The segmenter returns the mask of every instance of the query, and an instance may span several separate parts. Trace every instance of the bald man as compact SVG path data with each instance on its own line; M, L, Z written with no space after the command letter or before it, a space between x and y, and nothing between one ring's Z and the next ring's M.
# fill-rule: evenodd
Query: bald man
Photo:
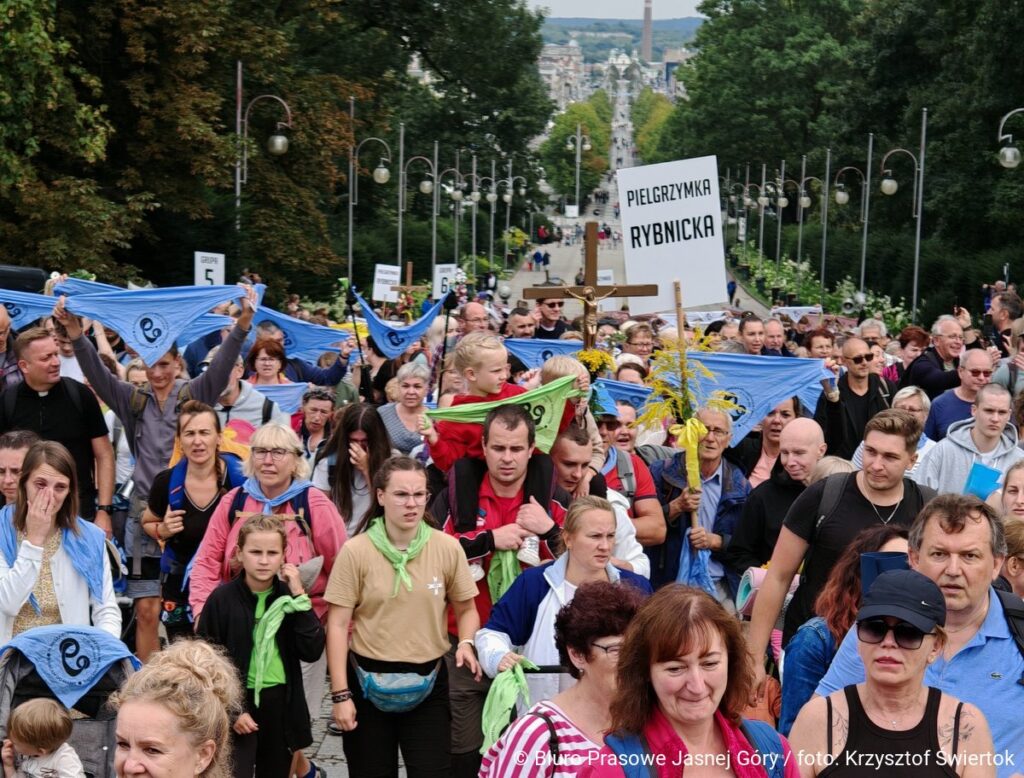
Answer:
M889 408L892 391L885 380L871 371L871 363L875 357L866 341L858 337L850 337L844 343L842 349L843 364L847 371L836 380L836 389L825 392L819 400L814 419L826 430L827 453L849 460L863 438L867 422L879 412ZM841 413L829 413L830 405L833 412L840 409Z
M798 417L785 426L781 432L779 457L772 470L770 478L754 489L748 498L725 555L725 563L735 573L742 576L748 567L759 567L769 561L789 507L804 490L815 465L825 454L826 446L822 429L816 421Z
M13 345L12 329L10 317L5 307L0 304L0 349L4 349L0 353L0 390L15 386L23 380Z

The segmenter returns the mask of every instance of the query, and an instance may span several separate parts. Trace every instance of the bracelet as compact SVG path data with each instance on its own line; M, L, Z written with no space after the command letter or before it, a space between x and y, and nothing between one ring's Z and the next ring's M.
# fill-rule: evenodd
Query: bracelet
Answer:
M334 704L338 704L352 699L353 695L349 689L343 689L345 690L333 691L331 693L331 702Z
M97 511L102 511L111 514L114 512L114 506L111 504L105 504L103 505L97 505L96 508Z
M474 639L470 639L466 638L468 639L463 639L458 642L457 646L461 646L463 644L469 644L475 648L475 643Z

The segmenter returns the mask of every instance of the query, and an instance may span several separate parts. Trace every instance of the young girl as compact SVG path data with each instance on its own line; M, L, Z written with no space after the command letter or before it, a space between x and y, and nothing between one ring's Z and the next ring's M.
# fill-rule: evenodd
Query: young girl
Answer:
M9 717L7 729L8 738L3 741L2 760L5 778L85 778L83 766L75 750L66 742L72 734L72 721L68 711L55 700L43 698L35 698L27 701L13 710Z
M293 752L312 744L309 710L304 695L299 661L316 662L324 651L325 634L302 584L297 566L284 563L287 536L280 518L263 514L250 517L239 530L237 554L242 570L235 580L217 587L205 604L196 633L225 647L235 663L246 688L245 710L234 723L234 775L238 778L255 778L284 778L289 775ZM310 762L310 775L317 776L317 767Z

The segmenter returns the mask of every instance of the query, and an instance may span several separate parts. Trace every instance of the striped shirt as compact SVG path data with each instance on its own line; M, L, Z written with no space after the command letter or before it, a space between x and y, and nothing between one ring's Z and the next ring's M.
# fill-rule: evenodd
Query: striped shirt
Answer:
M542 701L531 707L528 713L515 720L483 758L478 778L520 778L525 775L548 778L560 778L578 775L597 755L603 745L593 742L569 720L563 711L550 701ZM557 737L558 755L556 760L550 750L551 731L545 719L533 713L544 712L551 720Z

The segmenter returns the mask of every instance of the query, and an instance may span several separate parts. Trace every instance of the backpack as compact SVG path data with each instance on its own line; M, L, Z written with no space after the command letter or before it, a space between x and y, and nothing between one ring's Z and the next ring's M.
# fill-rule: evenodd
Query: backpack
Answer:
M995 589L1004 610L1004 614L1011 634L1022 656L1024 656L1024 601L1011 592ZM1024 673L1016 683L1024 685Z
M135 436L138 432L140 419L150 399L150 394L142 389L150 389L148 382L142 387L132 387L129 399L129 412L132 422L133 434L127 437L129 449L133 457L137 457ZM192 399L191 388L191 383L187 381L177 390L175 406L175 412L179 412L182 405Z
M301 531L307 538L312 539L312 533L311 526L312 518L309 506L309 491L315 487L309 486L301 492L291 501L297 517L297 523ZM248 495L242 486L235 491L228 513L229 528L237 520L238 514L242 512Z
M622 488L622 493L631 503L636 492L636 480L631 456L626 451L618 450L616 454L616 469Z
M636 447L634 452L649 468L653 462L667 459L671 459L681 450L670 446L651 444L645 444Z
M650 748L644 736L617 732L606 736L605 742L618 757L617 762L626 778L656 778L658 771ZM750 719L743 719L739 729L760 756L768 778L783 778L785 773L785 756L781 735L766 722Z

